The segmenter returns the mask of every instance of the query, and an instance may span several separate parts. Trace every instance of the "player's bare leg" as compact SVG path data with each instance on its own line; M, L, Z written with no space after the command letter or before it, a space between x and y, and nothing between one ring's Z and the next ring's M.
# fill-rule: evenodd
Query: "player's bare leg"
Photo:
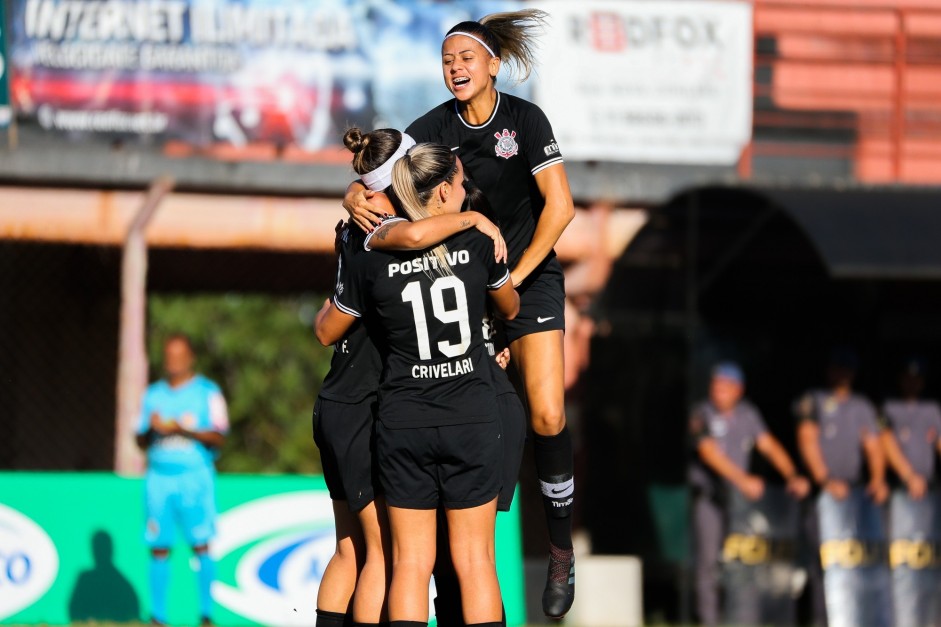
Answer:
M352 597L357 584L358 574L365 560L365 542L357 517L350 512L347 501L333 501L333 506L336 531L336 549L323 574L317 597L317 627L338 627L343 625L347 615L351 611Z
M543 611L549 617L560 618L568 612L574 600L574 557L572 543L571 515L574 498L574 463L571 437L566 427L564 408L564 368L563 333L560 329L522 336L510 345L513 360L519 369L524 385L530 413L530 423L534 432L534 451L538 477L540 482L550 541L550 559L546 586L543 596Z
M495 499L485 505L466 509L450 509L446 511L448 523L451 554L461 591L463 615L465 624L498 623L502 620L503 609L501 595L496 572L494 542L494 532L497 500Z
M358 519L362 528L365 542L366 560L356 585L353 603L353 618L356 623L374 624L388 620L388 595L392 577L391 542L387 509L383 498L377 498L358 513Z
M436 533L436 509L420 510L391 507L388 508L391 529L393 556L393 573L389 596L389 621L394 625L398 622L419 622L427 624L429 603L428 590L435 559Z

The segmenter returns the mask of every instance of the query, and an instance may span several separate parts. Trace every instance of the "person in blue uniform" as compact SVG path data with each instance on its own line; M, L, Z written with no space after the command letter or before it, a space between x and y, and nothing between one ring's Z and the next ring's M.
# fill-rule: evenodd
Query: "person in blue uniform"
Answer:
M496 78L504 63L516 68L524 81L533 67L535 35L545 20L545 13L534 9L494 14L455 25L446 33L441 50L443 81L453 97L413 122L405 131L417 141L438 142L451 148L460 158L470 179L481 189L493 207L507 243L512 284L518 289L521 301L519 316L505 326L514 365L520 372L532 426L534 454L550 539L550 558L543 598L543 613L552 618L562 618L571 607L575 592L575 572L571 520L575 491L573 447L564 412L563 334L564 330L564 277L553 248L575 214L562 154L548 119L534 103L496 90ZM368 231L381 223L384 211L371 205L364 186L356 181L348 189L344 202L352 220Z
M216 510L215 501L215 460L229 430L227 407L219 385L194 371L195 359L192 343L185 335L169 336L164 347L165 378L148 386L142 400L137 436L138 445L146 450L145 503L146 517L145 540L151 550L150 581L153 622L167 624L167 601L170 576L169 553L175 541L178 526L194 552L196 560L199 606L203 623L210 624L212 607L211 586L216 569L209 553L209 543L215 533Z
M428 622L428 587L435 559L436 509L442 504L448 518L452 556L463 596L463 616L469 625L496 627L501 621L502 607L493 554L495 511L503 480L503 444L490 356L485 347L480 322L485 314L488 295L496 311L509 320L517 313L519 302L506 265L495 260L491 240L473 230L457 234L431 250L403 253L363 250L348 262L343 293L335 293L331 308L318 323L318 337L322 343L334 342L363 314L380 328L386 356L380 388L380 403L376 433L377 461L389 511L395 559L389 602L389 616L392 627L411 627ZM455 213L461 210L465 196L462 164L446 146L420 143L409 150L393 167L393 191L403 213L415 222L431 215Z
M690 469L690 483L693 489L693 524L695 559L695 590L698 618L703 625L717 625L719 621L719 558L726 531L725 512L723 506L728 490L736 490L752 501L759 499L764 491L764 480L749 472L749 458L755 448L768 459L786 481L788 492L796 498L804 498L810 490L810 483L797 472L795 465L781 444L767 429L759 410L743 397L745 381L743 370L734 362L721 362L713 367L708 399L698 404L691 413L689 428L694 454Z

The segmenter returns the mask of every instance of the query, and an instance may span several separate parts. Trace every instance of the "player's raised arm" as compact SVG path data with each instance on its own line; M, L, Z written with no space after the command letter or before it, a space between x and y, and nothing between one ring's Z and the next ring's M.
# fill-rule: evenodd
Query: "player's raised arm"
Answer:
M373 231L375 227L381 224L387 212L379 205L370 201L376 193L368 189L360 180L351 182L347 189L342 203L344 208L349 214L352 221L366 233Z
M434 216L414 222L403 219L387 220L365 239L367 247L383 250L421 250L435 246L459 232L475 228L494 241L494 256L497 261L506 262L507 256L507 247L499 228L483 215L473 210L459 213Z

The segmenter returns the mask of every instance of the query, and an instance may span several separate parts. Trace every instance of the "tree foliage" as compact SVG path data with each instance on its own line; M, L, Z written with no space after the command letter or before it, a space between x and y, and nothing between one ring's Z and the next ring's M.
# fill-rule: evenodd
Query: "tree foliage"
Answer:
M311 417L314 401L329 367L332 350L321 347L312 333L312 321L323 299L312 295L289 297L249 294L198 295L154 294L149 297L149 326L148 345L151 381L161 377L162 346L166 338L172 333L184 333L192 339L197 356L197 370L221 386L229 407L231 431L219 460L219 470L232 472L315 473L321 470L319 454L312 440Z

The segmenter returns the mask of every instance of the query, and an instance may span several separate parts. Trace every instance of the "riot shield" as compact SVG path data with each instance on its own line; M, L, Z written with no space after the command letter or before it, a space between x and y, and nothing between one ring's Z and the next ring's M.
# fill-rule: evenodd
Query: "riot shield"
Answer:
M794 601L803 586L803 572L797 569L795 557L799 518L798 503L779 486L767 486L761 500L748 502L738 491L731 491L727 506L728 532L723 545L722 558L722 575L724 594L724 620L729 625L793 625L795 621Z
M846 499L838 501L826 492L818 497L817 506L821 542L820 557L824 573L824 589L829 627L890 627L892 620L891 582L886 549L886 538L881 509L873 503L862 488L854 487Z
M892 570L892 584L896 627L920 627L941 626L941 548L941 516L939 510L939 493L936 489L930 490L921 500L912 500L904 490L893 491L890 507L890 538L889 559Z

